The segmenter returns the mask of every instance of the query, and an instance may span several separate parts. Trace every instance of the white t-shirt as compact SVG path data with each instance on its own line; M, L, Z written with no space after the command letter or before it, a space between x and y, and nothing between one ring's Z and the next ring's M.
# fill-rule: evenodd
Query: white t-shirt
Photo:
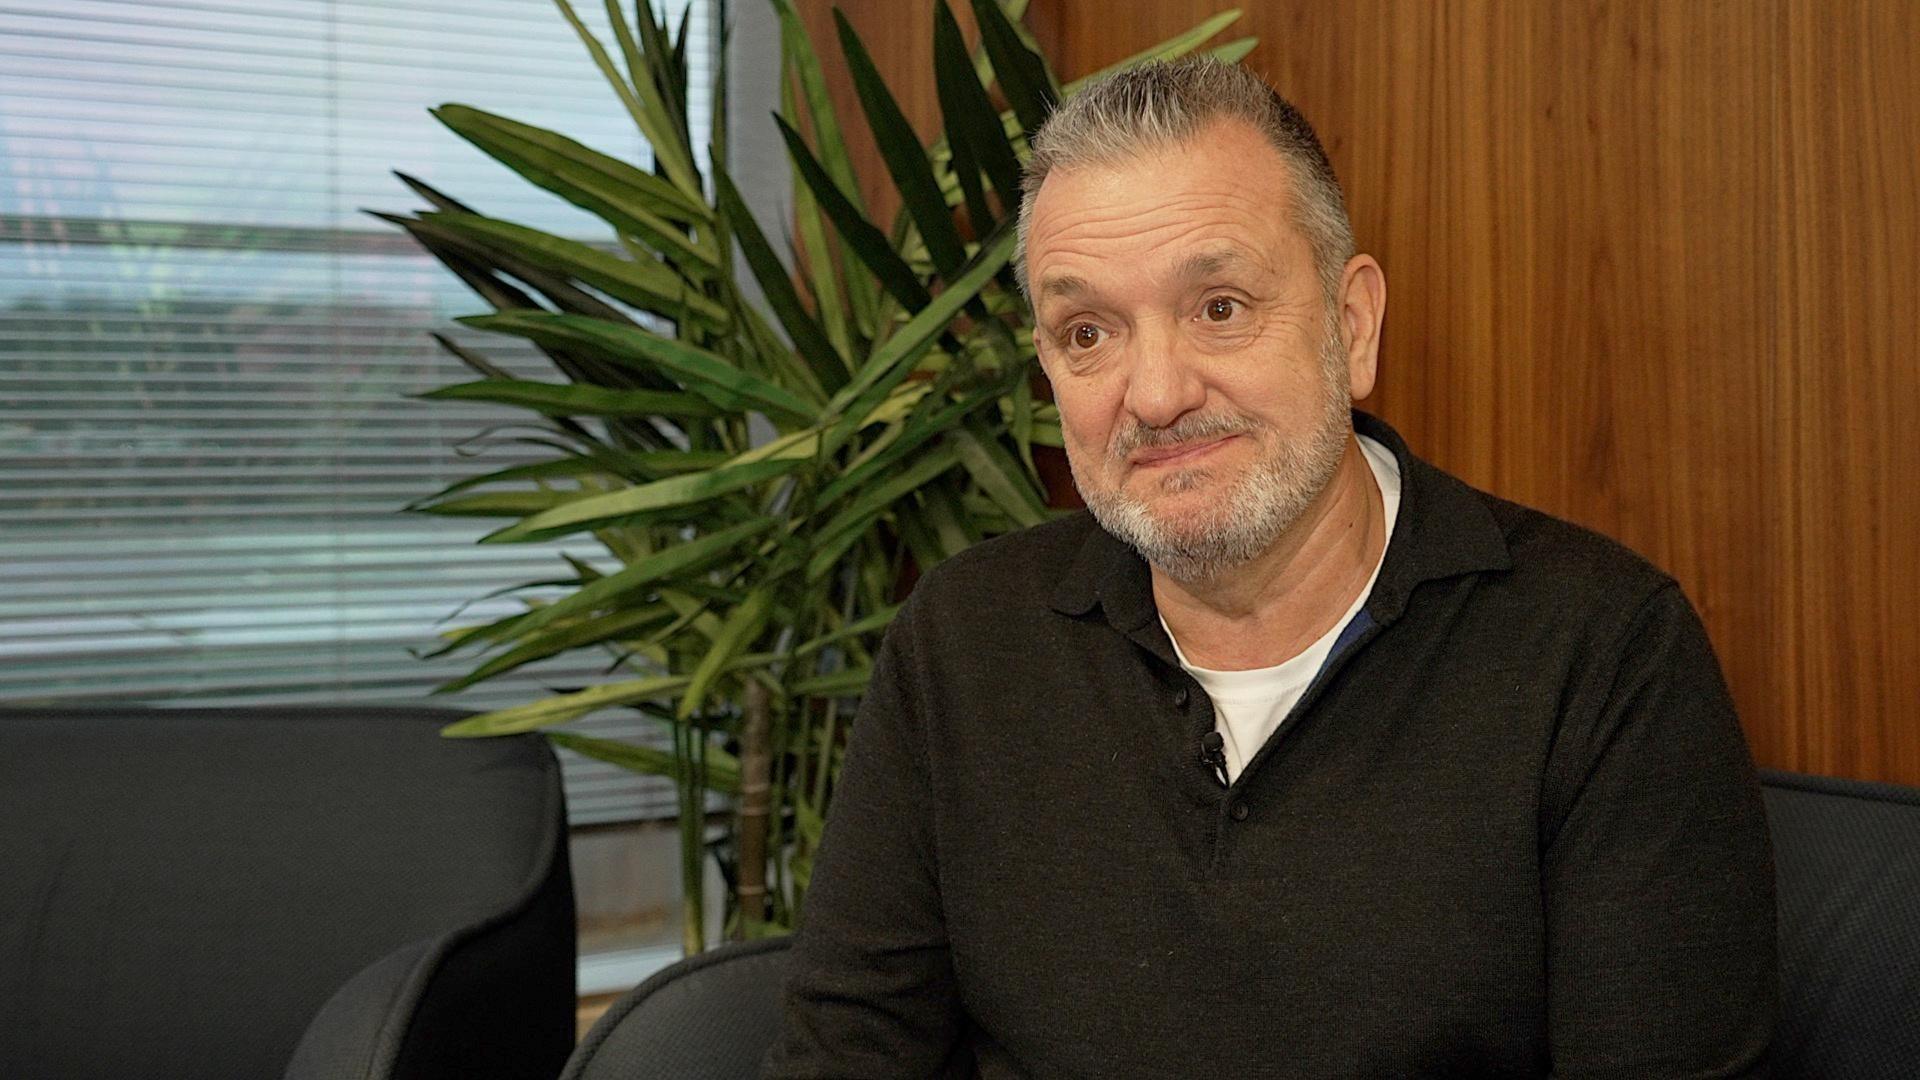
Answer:
M1181 665L1194 676L1215 706L1216 730L1222 735L1229 779L1237 778L1247 763L1279 727L1321 669L1343 629L1363 607L1377 579L1387 545L1383 544L1381 558L1347 612L1320 638L1302 652L1278 665L1255 669L1222 671L1200 668L1187 661L1169 627L1168 634ZM1366 435L1356 436L1382 495L1386 535L1390 542L1400 503L1401 483L1398 464L1391 451Z

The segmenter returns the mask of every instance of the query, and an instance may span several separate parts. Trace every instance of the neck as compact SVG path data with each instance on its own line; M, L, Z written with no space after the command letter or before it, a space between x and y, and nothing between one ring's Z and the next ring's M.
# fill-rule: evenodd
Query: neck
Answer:
M1334 627L1364 588L1386 544L1384 504L1373 474L1355 437L1350 436L1334 477L1288 530L1257 557L1205 580L1183 582L1152 566L1153 599L1189 662L1204 669L1235 670L1272 666L1293 658Z

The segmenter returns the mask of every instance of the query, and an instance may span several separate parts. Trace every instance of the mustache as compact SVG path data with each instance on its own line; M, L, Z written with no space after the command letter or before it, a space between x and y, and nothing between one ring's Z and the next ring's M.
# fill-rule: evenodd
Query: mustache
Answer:
M1259 426L1249 417L1233 413L1213 413L1186 416L1166 427L1154 427L1137 422L1119 432L1110 440L1109 454L1112 459L1121 460L1140 448L1155 449L1251 432Z

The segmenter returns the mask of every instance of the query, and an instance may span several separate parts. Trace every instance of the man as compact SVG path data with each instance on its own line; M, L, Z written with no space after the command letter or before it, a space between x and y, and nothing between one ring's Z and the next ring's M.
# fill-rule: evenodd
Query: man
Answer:
M854 734L798 937L772 1077L1725 1077L1761 1075L1776 1009L1772 867L1753 765L1701 624L1674 581L1607 539L1474 490L1417 458L1387 425L1349 409L1373 384L1387 289L1379 264L1354 250L1339 191L1320 144L1299 114L1241 68L1189 60L1121 73L1067 102L1036 137L1022 208L1024 276L1076 483L1092 510L971 549L924 579L888 635Z

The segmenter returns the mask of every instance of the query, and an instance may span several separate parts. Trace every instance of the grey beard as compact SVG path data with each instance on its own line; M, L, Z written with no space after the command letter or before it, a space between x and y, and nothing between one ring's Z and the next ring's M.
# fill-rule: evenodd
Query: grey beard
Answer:
M1157 522L1146 503L1117 491L1091 492L1071 454L1068 459L1075 481L1097 522L1163 572L1180 581L1207 581L1266 552L1300 517L1325 488L1337 470L1351 431L1351 400L1344 381L1344 357L1337 368L1323 363L1325 392L1318 424L1300 441L1279 440L1275 451L1258 462L1220 498L1214 520L1184 531ZM1217 414L1191 418L1164 429L1135 428L1113 444L1109 460L1121 460L1138 447L1168 445L1254 431L1260 426L1248 416ZM1198 470L1169 476L1166 490L1178 492L1203 482Z

